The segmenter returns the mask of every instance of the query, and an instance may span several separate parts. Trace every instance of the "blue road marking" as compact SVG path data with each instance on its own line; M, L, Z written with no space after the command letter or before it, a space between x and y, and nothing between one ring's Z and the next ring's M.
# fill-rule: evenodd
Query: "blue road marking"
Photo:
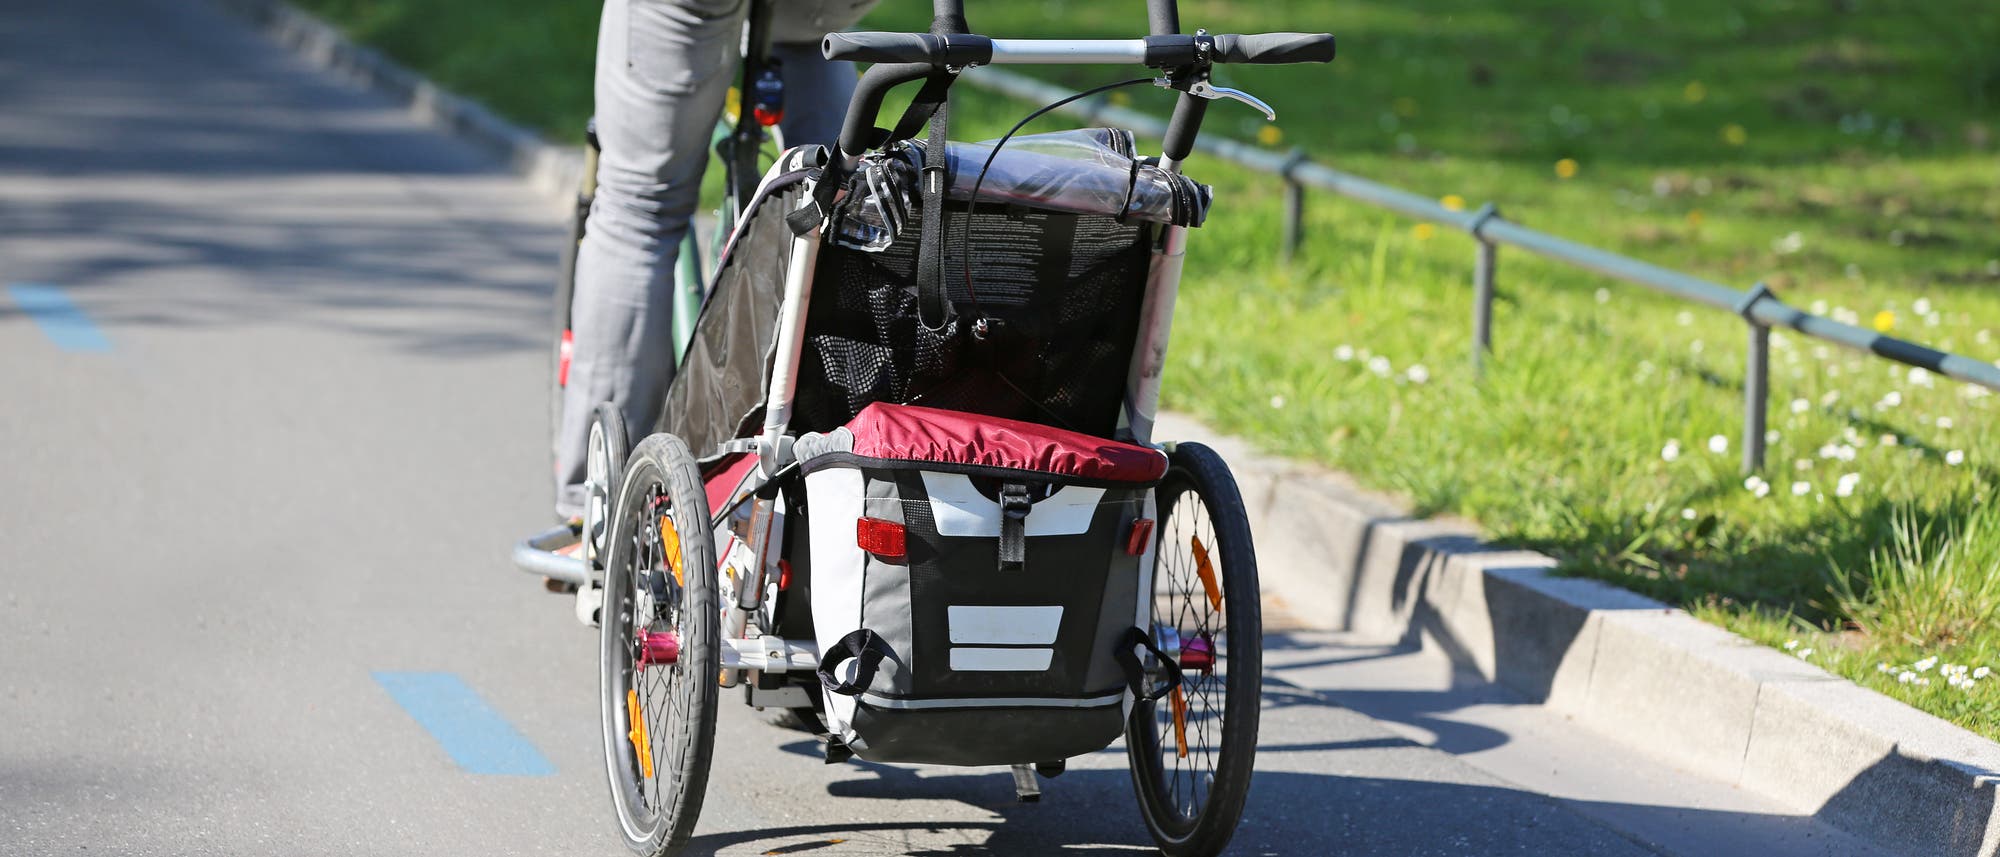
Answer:
M431 672L377 672L372 676L406 712L432 735L463 771L476 774L528 776L547 776L555 773L554 767L534 746L454 674Z
M105 352L111 350L110 342L73 301L59 287L37 284L9 284L8 291L11 297L57 347L69 351Z

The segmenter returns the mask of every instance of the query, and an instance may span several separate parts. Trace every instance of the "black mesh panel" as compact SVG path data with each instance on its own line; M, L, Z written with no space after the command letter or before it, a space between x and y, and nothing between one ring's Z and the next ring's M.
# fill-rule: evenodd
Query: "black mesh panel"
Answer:
M1144 229L1103 217L988 207L969 215L955 204L945 267L948 293L958 314L940 330L924 329L917 320L915 272L916 230L907 230L889 250L874 254L828 244L819 257L792 426L797 431L825 431L845 423L872 401L914 404L1042 423L1109 437L1116 426L1148 263ZM968 230L971 236L973 289L965 288L962 263ZM984 317L992 322L984 339L973 336L973 320Z

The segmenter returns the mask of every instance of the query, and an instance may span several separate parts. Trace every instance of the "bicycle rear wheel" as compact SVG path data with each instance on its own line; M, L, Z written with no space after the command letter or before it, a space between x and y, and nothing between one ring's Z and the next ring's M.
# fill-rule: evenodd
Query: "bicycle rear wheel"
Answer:
M1222 458L1204 445L1184 442L1170 452L1169 469L1156 491L1158 528L1153 577L1153 641L1177 656L1183 678L1181 686L1160 701L1135 703L1125 729L1134 787L1148 828L1161 850L1172 857L1211 857L1224 849L1239 823L1250 785L1258 730L1261 677L1261 612L1255 559L1247 517L1239 491Z
M693 834L704 798L712 755L718 694L720 609L713 533L697 464L683 442L670 434L648 436L632 453L616 502L610 528L601 637L602 711L606 764L621 835L629 848L646 857L666 857L680 852Z

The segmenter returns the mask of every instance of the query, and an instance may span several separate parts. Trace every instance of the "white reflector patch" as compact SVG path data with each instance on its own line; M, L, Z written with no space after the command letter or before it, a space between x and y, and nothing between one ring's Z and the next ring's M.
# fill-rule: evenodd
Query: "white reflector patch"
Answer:
M1052 661L1053 648L1030 648L1024 649L1000 648L954 647L951 651L951 669L955 671L1046 671Z
M1002 644L1019 645L1052 644L1056 642L1063 610L1062 606L948 606L948 629L950 642L954 644Z

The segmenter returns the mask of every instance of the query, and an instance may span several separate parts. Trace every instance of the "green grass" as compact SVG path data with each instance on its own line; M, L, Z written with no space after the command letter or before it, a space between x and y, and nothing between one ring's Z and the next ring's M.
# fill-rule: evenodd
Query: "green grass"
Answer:
M1735 317L1503 250L1494 357L1483 380L1470 374L1471 242L1322 194L1308 208L1309 245L1291 266L1277 264L1278 186L1270 179L1196 158L1188 171L1217 187L1217 210L1194 238L1175 333L1168 402L1278 452L1323 462L1409 498L1421 511L1469 515L1498 539L1555 553L1569 571L1623 583L1774 646L1793 640L1823 667L1999 738L2000 705L1989 680L1954 688L1931 668L1928 685L1896 678L1920 661L2000 667L2000 632L1987 606L2000 577L2000 530L1977 516L1994 507L2000 446L1992 396L1797 336L1775 335L1768 495L1759 497L1737 471L1745 330ZM1219 32L1327 29L1341 36L1341 58L1329 67L1228 68L1227 79L1278 108L1276 133L1245 108L1224 102L1210 111L1209 132L1303 148L1336 167L1472 207L1489 200L1535 228L1741 287L1763 280L1789 302L1986 360L2000 359L2000 53L2000 11L1984 0L1914 4L1884 0L1643 0L1630 4L1535 0L1511 4L1186 0L1183 21ZM596 3L306 0L396 56L522 120L570 137L587 110ZM974 2L972 23L992 36L1131 35L1141 23L1138 3ZM953 115L957 137L995 136L1030 107L967 91ZM889 0L869 24L884 29L923 28L928 4ZM1077 86L1130 76L1123 68L1045 71ZM1165 112L1166 93L1130 89L1132 105Z

